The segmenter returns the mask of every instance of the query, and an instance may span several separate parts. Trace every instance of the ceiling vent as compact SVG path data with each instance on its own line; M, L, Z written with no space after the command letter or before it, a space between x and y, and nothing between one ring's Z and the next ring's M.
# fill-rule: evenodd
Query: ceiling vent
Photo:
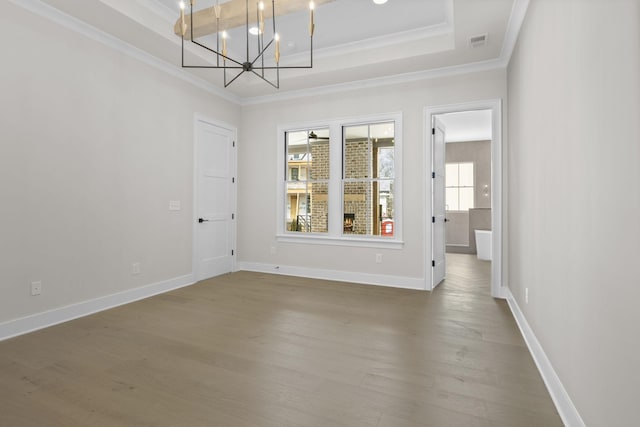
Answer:
M482 34L470 37L469 42L469 47L474 48L480 47L486 45L488 36L487 32L486 34Z

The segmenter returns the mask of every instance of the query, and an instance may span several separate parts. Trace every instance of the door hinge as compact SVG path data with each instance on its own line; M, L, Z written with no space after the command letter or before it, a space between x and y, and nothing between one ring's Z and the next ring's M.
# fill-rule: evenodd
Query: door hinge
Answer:
M234 256L234 250L232 250L231 253L232 256Z
M235 219L235 215L236 214L232 213L231 218L233 221Z
M435 135L435 128L432 128L432 135Z
M234 141L233 140L232 146L235 147L236 142Z
M435 216L432 216L432 223L435 223Z
M432 172L432 178L435 179L436 177L436 173L434 172Z
M232 183L235 183L235 177L232 177Z
M436 263L435 265L435 260L432 260L432 267L435 267Z

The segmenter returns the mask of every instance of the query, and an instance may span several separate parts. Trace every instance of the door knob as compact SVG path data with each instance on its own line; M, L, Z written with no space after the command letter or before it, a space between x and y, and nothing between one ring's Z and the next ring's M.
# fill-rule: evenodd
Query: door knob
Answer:
M209 220L201 218L199 218L198 221L199 223L208 222Z

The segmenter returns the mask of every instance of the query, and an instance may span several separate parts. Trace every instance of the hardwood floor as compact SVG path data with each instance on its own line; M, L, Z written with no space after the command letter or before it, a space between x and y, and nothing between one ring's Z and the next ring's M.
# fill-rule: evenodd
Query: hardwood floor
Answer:
M449 278L432 293L245 272L222 276L185 288L0 343L0 426L490 426L562 426L560 420L505 302L490 298L487 278L479 279L470 272L477 269L486 276L488 266L467 255L458 255L448 260Z

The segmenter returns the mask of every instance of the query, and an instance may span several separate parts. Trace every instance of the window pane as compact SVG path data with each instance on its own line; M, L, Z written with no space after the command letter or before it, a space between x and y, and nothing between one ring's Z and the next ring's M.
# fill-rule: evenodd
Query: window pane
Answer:
M287 156L289 161L299 161L303 160L308 151L307 146L308 146L307 135L307 131L298 131L294 132L287 132Z
M474 186L474 163L459 163L459 186L470 187Z
M392 178L394 175L394 145L395 143L394 122L386 123L372 124L369 129L371 142L372 142L376 174L374 177L387 178Z
M445 166L445 185L448 187L455 187L459 185L458 174L458 163L447 163Z
M286 133L287 153L287 159L286 206L286 230L292 232L328 232L328 213L327 209L328 197L329 161L329 128L320 128L301 131L290 132Z
M378 177L383 178L394 178L394 148L380 148L378 152Z
M344 178L367 178L371 176L371 149L369 141L369 127L366 125L362 126L349 126L343 128L344 136Z
M363 235L372 234L373 215L372 212L372 182L361 181L363 182L348 182L344 183L344 206L343 210L344 218L344 234L359 234ZM351 227L346 226L350 223Z
M458 195L459 195L457 186L453 188L446 188L446 210L450 211L454 211L459 210Z
M330 175L329 176L330 165L329 158L330 152L329 147L329 139L325 140L310 140L311 158L311 171L309 180L324 180L329 179Z
M468 210L474 207L474 191L473 187L465 187L459 189L459 210L464 211Z
M393 237L395 232L394 229L394 199L393 180L383 180L378 183L379 196L378 197L378 217L379 222L378 226L379 230L374 230L374 234L379 234L386 237Z
M324 182L315 182L310 185L310 215L309 219L310 227L310 231L316 233L322 232L324 233L328 232L328 183Z

